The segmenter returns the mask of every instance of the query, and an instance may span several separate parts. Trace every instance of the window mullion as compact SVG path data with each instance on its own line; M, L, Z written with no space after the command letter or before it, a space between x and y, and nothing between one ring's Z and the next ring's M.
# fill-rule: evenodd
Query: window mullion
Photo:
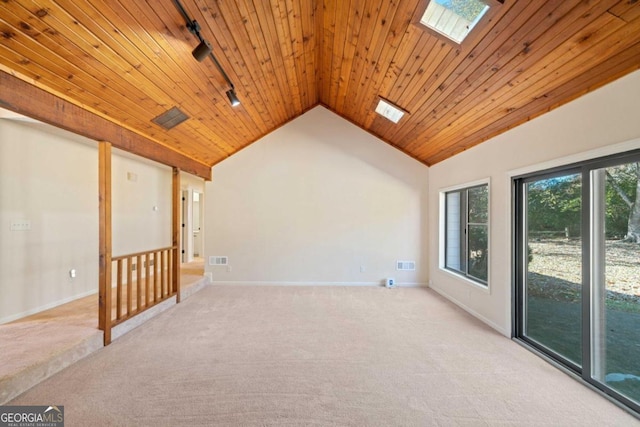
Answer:
M461 260L463 264L463 268L462 269L465 275L469 275L468 265L469 267L468 256L468 209L469 204L468 201L468 191L466 188L462 193L463 197L461 197L462 202L461 205L461 228L462 232L461 237Z

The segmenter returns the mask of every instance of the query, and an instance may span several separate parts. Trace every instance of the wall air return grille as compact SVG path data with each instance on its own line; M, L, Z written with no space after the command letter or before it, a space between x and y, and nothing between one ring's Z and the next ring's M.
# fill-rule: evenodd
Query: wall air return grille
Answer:
M414 261L397 261L396 268L396 270L401 271L413 271L416 269L416 265Z
M210 256L209 259L209 265L214 266L228 265L228 257L226 256Z
M169 110L153 119L152 121L167 130L169 130L181 123L189 118L186 114L176 107L174 107Z

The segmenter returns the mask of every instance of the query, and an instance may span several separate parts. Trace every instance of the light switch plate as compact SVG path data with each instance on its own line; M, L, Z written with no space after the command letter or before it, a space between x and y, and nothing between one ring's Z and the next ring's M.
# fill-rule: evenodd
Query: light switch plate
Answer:
M10 225L10 230L13 231L26 231L31 229L31 225L29 220L20 220L18 221L12 221Z

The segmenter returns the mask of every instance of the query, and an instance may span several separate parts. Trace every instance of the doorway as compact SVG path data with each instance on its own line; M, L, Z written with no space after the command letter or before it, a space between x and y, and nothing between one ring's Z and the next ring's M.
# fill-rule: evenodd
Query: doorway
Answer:
M189 209L189 190L183 190L181 200L181 263L185 263L189 261L187 250L190 247L188 235L189 235L188 230Z
M520 177L514 180L515 205L516 268L514 336L518 339L556 361L592 385L636 411L640 411L640 278L640 239L636 231L640 232L640 151L593 160L571 166Z
M198 258L202 256L203 252L203 244L202 229L201 225L203 209L202 197L202 193L195 191L193 193L192 225L193 239L193 257Z
M181 221L181 263L193 262L195 258L202 257L204 252L203 225L204 212L203 193L199 191L190 189L182 190Z

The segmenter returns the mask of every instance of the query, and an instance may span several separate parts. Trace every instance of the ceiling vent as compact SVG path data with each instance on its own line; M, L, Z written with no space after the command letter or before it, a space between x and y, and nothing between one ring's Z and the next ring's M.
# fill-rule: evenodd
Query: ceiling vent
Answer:
M174 107L169 110L153 119L152 121L167 130L171 129L189 118L186 114L176 107Z

